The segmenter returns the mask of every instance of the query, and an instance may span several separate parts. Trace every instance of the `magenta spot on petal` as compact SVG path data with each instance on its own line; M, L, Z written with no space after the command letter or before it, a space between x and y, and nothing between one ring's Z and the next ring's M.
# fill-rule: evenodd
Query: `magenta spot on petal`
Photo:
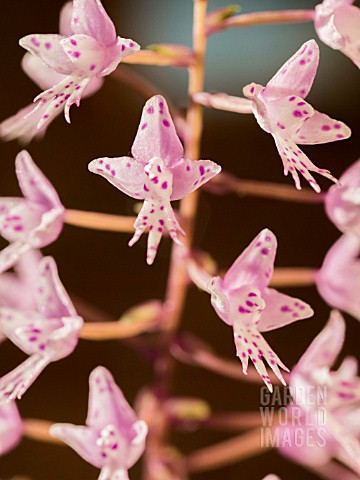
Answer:
M170 127L170 124L168 120L164 119L163 122L162 122L165 127Z
M301 117L302 115L301 111L297 110L294 110L293 112L293 116L296 117Z
M167 189L168 185L166 181L162 183L161 188L163 189Z
M130 42L129 44L130 48L134 47L134 42Z
M341 127L341 125L337 123L335 124L334 125L334 129L340 129Z
M268 255L269 251L269 249L267 248L263 248L262 250L261 248L261 253L264 255Z
M294 101L296 97L295 96L291 96L289 99L289 101Z
M16 231L21 231L25 228L21 225L17 225L13 227L13 230Z
M93 64L89 67L90 72L91 71L93 71L94 70L96 66Z
M247 295L250 297L253 297L257 295L255 294L257 293L251 292Z
M77 41L75 39L71 39L71 41L70 41L72 45L77 46Z
M49 116L50 115L46 114L42 117L45 119L49 118Z
M164 206L161 206L160 209L162 212L164 210Z
M307 62L303 59L299 62L301 66L302 65L305 65L306 63Z
M304 102L299 102L298 101L297 106L301 106L307 104Z
M328 125L322 125L321 129L324 131L329 131L330 130L330 126Z
M153 114L154 112L154 108L153 106L149 106L147 110L148 115L149 114Z
M163 230L160 226L158 229L159 234L160 232L161 234Z
M202 177L205 173L205 170L203 166L201 165L199 168L199 172Z
M190 171L190 166L188 166L190 165L186 166L186 171Z
M48 49L50 49L52 45L50 44L52 43L46 42L45 44L45 48Z
M246 357L246 353L244 352L242 352L242 357L245 358Z
M122 44L121 49L123 52L125 49L126 48L124 44Z
M142 124L141 129L142 130L143 130L147 127L147 123L143 123L145 124Z
M250 90L251 94L252 92L253 94L255 89L253 85Z
M149 190L145 184L144 185L143 187L144 191L148 192Z
M285 305L283 306L279 309L283 312L289 312L292 310L288 307L290 306Z
M115 170L111 170L111 174L114 178L116 174Z
M76 52L73 52L72 56L75 58L79 58L81 54L79 51L74 51Z
M340 134L337 134L336 137L340 139L345 137L343 136L345 135Z
M159 220L159 224L163 226L164 224L164 220L160 219Z

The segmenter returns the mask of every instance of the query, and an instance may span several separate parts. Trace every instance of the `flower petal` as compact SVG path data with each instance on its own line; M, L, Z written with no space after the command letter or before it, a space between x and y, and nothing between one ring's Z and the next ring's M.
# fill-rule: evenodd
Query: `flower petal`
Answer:
M115 26L102 5L100 0L73 0L72 29L75 34L84 34L94 38L101 44L105 46L112 46L116 41L116 33Z
M88 167L91 172L101 175L117 188L126 194L137 199L144 199L145 193L144 186L146 178L144 170L144 165L131 157L109 158L105 157L91 161Z
M271 80L267 84L263 93L268 99L272 98L276 98L293 94L303 98L307 96L313 83L316 73L319 61L319 49L315 40L310 40L301 46L301 47L279 70Z
M266 304L266 307L262 314L258 325L258 329L260 332L273 330L303 319L313 316L314 312L308 304L299 299L281 293L274 289L267 288L262 291L262 296Z
M15 402L11 402L0 406L0 455L3 455L15 447L20 441L22 437L23 433L23 425L22 420L20 416Z
M334 20L335 27L345 40L345 46L340 50L353 61L358 68L360 68L360 8L351 5L347 5L340 8L335 11Z
M137 134L132 147L132 155L139 161L145 164L151 159L155 157L159 157L164 161L166 166L172 168L183 156L183 148L176 131L165 100L162 96L158 95L149 99L144 106Z
M9 245L4 249L0 253L0 274L12 267L17 262L21 255L28 251L31 248L29 244L19 240Z
M296 144L321 144L339 140L349 138L351 134L350 128L342 122L331 118L325 114L315 111L313 115L309 118L307 118L293 137Z
M331 220L341 232L354 233L360 240L360 159L350 166L340 178L340 184L331 186L325 198L325 209L328 216Z
M87 414L86 424L91 427L100 431L108 425L112 425L118 429L124 436L130 436L132 440L135 436L132 428L137 419L135 413L126 400L122 392L115 382L109 371L103 367L98 367L92 371L89 381L90 389L89 393L88 416Z
M193 161L183 159L171 169L173 176L173 188L171 196L171 200L178 200L186 196L207 182L221 171L221 167L210 160L205 160Z
M0 379L0 403L8 402L17 398L20 399L25 392L32 384L50 361L48 358L35 353L13 370Z
M67 37L72 35L73 33L71 26L72 15L73 9L73 2L69 1L69 2L65 3L62 8L60 12L59 25L59 31L62 36L66 36Z
M359 298L360 284L360 262L357 258L360 252L360 242L358 238L352 235L343 235L329 250L324 260L323 264L316 277L316 283L318 291L325 301L331 306L342 310L350 314L360 321L360 302Z
M250 244L235 261L224 277L223 285L225 290L233 290L247 284L254 285L260 288L266 287L268 284L272 275L275 256L276 255L277 241L275 235L269 229L265 229L260 232Z
M24 37L19 41L20 46L27 50L34 55L40 58L46 65L60 74L64 75L68 75L72 72L74 68L71 61L65 53L61 44L62 36L57 34L32 34Z
M63 441L76 451L84 460L98 468L102 468L105 461L101 456L100 448L96 444L98 437L98 433L94 429L84 426L80 426L69 424L58 423L51 426L49 431L50 435Z
M45 64L41 58L30 53L26 53L23 57L21 62L21 66L24 71L31 79L35 83L43 90L49 89L49 88L58 83L64 79L64 74L59 73Z
M36 300L38 307L38 311L47 318L56 318L77 316L77 313L71 300L59 278L56 263L52 257L44 257L40 262L38 268L38 272L36 296Z
M331 313L329 320L321 332L317 335L299 361L293 371L297 373L301 373L310 374L316 370L320 370L324 368L329 369L333 366L342 348L345 338L345 321L339 312L334 309Z
M61 203L56 191L52 185L39 168L35 164L27 151L23 150L17 156L15 161L16 167L16 173L20 187L25 197L32 201L43 205L48 208L61 206Z
M327 170L316 167L304 153L298 147L292 138L284 138L279 135L273 135L277 148L282 160L284 169L284 174L286 175L290 172L294 180L296 188L300 191L301 187L300 180L297 171L299 171L317 193L321 192L321 188L310 173L311 170L337 183L337 179L331 175L331 173Z
M61 44L66 54L73 64L77 74L89 77L97 74L102 70L103 70L106 58L106 50L93 38L82 34L78 34L61 40Z
M290 95L270 100L266 102L266 107L267 113L271 127L271 133L279 132L279 134L286 134L284 131L288 129L301 128L304 122L308 120L314 113L313 107L301 98L294 95Z

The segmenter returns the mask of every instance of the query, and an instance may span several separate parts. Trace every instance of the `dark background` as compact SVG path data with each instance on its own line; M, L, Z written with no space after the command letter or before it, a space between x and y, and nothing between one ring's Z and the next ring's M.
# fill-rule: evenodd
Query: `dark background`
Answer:
M35 161L56 188L64 205L68 208L132 215L134 202L100 178L86 171L89 161L100 156L121 156L129 153L145 99L108 77L104 86L95 96L82 102L80 110L72 106L70 127L62 117L55 120L42 141L32 143L27 147ZM200 200L196 245L213 255L221 268L227 268L262 228L267 227L276 233L279 243L276 265L320 267L324 254L340 234L327 218L321 205L304 205L232 195L221 197L204 192ZM58 241L45 249L43 253L55 256L63 283L70 293L83 298L117 319L127 308L145 300L164 297L170 250L170 240L163 240L156 262L150 269L145 263L145 238L129 250L127 244L130 234L97 232L65 225ZM142 386L152 382L151 368L123 341L96 342L80 341L74 353L68 358L50 365L21 400L19 407L23 416L82 424L86 415L89 372L98 365L109 367L130 402ZM242 87L251 81L265 84L285 61L309 38L317 39L312 23L288 25L259 26L220 33L210 39L208 46L206 90L241 95ZM260 129L252 116L244 116L218 111L206 111L201 158L210 158L240 177L291 184L293 180L283 177L281 162L271 136ZM319 42L321 53L320 67L308 100L317 109L346 122L353 130L352 138L343 142L304 148L316 165L330 169L337 178L358 156L357 146L359 130L359 72L349 59ZM19 38L30 33L54 33L58 31L58 13L64 1L58 0L2 0L0 22L2 38L0 53L2 72L0 83L1 119L5 119L30 102L40 92L19 67L23 52L17 43ZM143 46L159 42L191 44L192 0L104 0L103 4L116 24L118 35L132 38ZM21 474L37 480L97 479L97 472L70 449L25 440L18 448L0 460L0 478ZM260 400L259 387L222 378L197 368L179 366L176 372L175 394L205 397L214 410L257 410ZM313 318L267 334L266 339L288 366L293 366L328 318L329 309L313 287L282 290L311 303L316 313ZM204 338L223 356L235 359L231 329L218 319L210 304L208 295L191 288L180 330L189 330ZM272 471L284 479L312 479L316 477L272 452L217 471L192 476L199 480L216 478L233 479L246 476L248 480L258 480ZM187 71L173 68L132 67L154 82L180 107L186 107ZM19 190L14 171L14 160L21 147L17 142L0 143L0 196L18 196ZM174 441L184 452L222 440L226 435L205 431L177 435ZM313 8L317 2L300 0L295 2L260 0L243 0L242 11L287 8ZM0 374L4 374L23 360L24 355L8 341L1 346ZM360 326L356 320L347 317L348 334L343 354L357 354ZM225 6L228 2L209 0L210 8ZM326 179L317 178L325 190L330 186ZM135 466L132 479L140 478L140 468Z

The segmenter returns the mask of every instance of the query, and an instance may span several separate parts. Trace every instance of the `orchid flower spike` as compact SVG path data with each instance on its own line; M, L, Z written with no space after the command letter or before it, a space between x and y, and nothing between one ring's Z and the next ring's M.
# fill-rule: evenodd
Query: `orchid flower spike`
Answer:
M29 141L35 136L43 134L47 126L60 112L64 111L66 120L70 123L70 107L75 103L78 107L82 96L90 95L99 89L102 83L102 77L109 75L115 70L123 58L138 51L140 47L136 42L117 36L114 24L107 14L100 0L74 0L63 7L60 18L60 34L33 34L23 37L18 43L37 59L33 61L26 59L23 68L45 90L34 99L35 107L27 107L21 110L14 116L4 121L0 126L0 135L7 139L20 138L25 141Z
M360 9L352 5L355 0L325 0L315 7L315 14L314 21L315 29L320 39L327 45L336 50L340 50L353 61L358 68L360 68Z
M337 240L327 253L322 265L316 276L316 285L320 294L327 303L332 307L342 310L360 320L360 261L358 257L360 253L360 239L353 235L345 234Z
M28 152L22 151L17 155L15 163L19 184L25 198L0 197L0 235L9 241L10 245L0 252L0 273L14 266L22 254L33 248L41 248L56 240L62 229L65 210L54 188L44 175L34 163Z
M25 311L14 308L0 307L0 331L22 350L31 356L12 371L0 379L0 401L8 401L21 397L45 367L50 363L66 357L75 349L78 341L78 336L83 324L83 320L77 314L75 309L58 276L57 269L55 262L51 257L43 257L38 266L36 284L36 310L29 310Z
M91 373L89 381L90 387L87 419L86 426L78 426L70 424L54 424L50 429L51 435L62 440L70 446L83 458L92 465L101 469L99 480L128 480L128 471L137 461L144 451L147 432L147 426L145 422L137 418L135 413L127 402L122 392L115 382L109 371L102 367L98 367Z
M290 388L294 402L289 407L293 420L286 426L279 427L287 441L280 442L280 450L282 454L306 466L325 466L334 457L348 467L344 473L351 469L360 475L360 444L359 440L360 428L359 418L360 414L360 379L357 375L357 361L352 357L346 357L336 372L331 370L342 348L345 337L345 322L339 311L332 311L329 321L324 328L311 344L292 371L290 378ZM295 442L296 436L300 439L301 430L304 438L308 438L308 442Z
M145 230L149 229L147 252L147 264L153 264L162 235L165 229L176 243L182 244L179 235L184 235L172 208L170 201L178 200L186 196L204 184L221 171L221 167L209 160L192 161L183 158L183 148L170 115L166 101L162 96L157 95L149 99L145 104L138 130L132 148L133 157L101 158L92 161L89 165L89 170L94 173L99 174L124 193L136 199L145 200L142 208L134 224L135 233L128 246L135 244Z
M355 234L360 241L360 159L349 167L340 178L340 184L331 186L325 197L325 206L326 212L331 220L341 232Z
M223 278L214 276L209 283L208 288L211 295L211 303L219 317L226 323L233 327L236 352L242 363L244 375L247 373L248 359L250 358L259 374L272 392L272 385L265 366L266 361L271 368L284 385L286 385L279 368L289 371L259 332L270 331L309 317L313 315L313 311L309 305L299 299L288 296L268 287L272 274L277 245L276 236L269 230L264 228L251 243L235 261Z
M319 58L319 49L317 44L314 40L310 40L301 47L280 69L265 87L258 84L252 83L243 88L243 94L253 102L253 112L261 128L273 136L284 166L284 175L291 173L297 189L301 189L298 171L302 174L316 192L320 192L320 187L309 171L318 173L337 183L337 181L328 170L321 169L315 166L305 154L298 148L297 144L320 144L348 138L351 134L350 130L345 124L317 111L303 99L308 95L316 74Z
M14 401L9 403L0 405L0 456L5 454L17 446L21 439L23 434L23 423L18 411L17 407Z

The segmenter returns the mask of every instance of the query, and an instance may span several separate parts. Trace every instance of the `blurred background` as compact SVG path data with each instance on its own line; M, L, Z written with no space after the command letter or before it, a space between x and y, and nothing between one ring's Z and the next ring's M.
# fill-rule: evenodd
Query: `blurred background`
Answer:
M134 202L98 176L88 173L87 166L92 159L102 156L114 157L129 154L145 99L112 78L107 77L103 88L92 97L83 101L80 108L72 107L70 127L61 116L51 124L43 140L32 142L27 148L35 161L55 187L65 207L125 215L134 213ZM196 246L211 254L222 269L227 268L262 228L269 227L277 236L279 245L275 266L320 267L325 254L340 234L325 215L322 205L306 205L231 195L221 197L205 192L201 197L195 241ZM149 299L163 299L169 265L170 241L164 238L155 263L150 269L145 262L145 237L130 250L127 246L130 234L93 231L65 225L62 234L55 243L44 249L44 254L54 256L63 282L69 293L89 302L115 319L131 306ZM89 372L99 364L109 368L131 403L143 385L152 384L152 368L125 341L93 342L81 340L72 356L48 366L18 405L23 416L61 422L83 424L86 415ZM219 33L209 39L206 69L206 90L242 96L242 87L252 81L265 85L283 63L306 41L316 37L312 23L243 28ZM317 109L348 124L354 133L348 141L303 148L317 166L329 169L337 177L358 158L359 114L359 71L348 58L319 42L321 55L318 73L307 100ZM205 114L202 157L212 159L240 178L291 184L292 179L283 177L281 162L272 138L259 128L253 116L207 110ZM40 91L21 70L20 62L24 52L18 45L19 38L30 33L58 33L58 14L64 2L60 0L2 0L0 21L2 36L0 51L2 74L0 78L0 120L5 119L32 101ZM118 34L135 40L143 47L153 43L177 43L191 46L192 0L103 0L103 4L116 25ZM35 480L96 479L98 472L69 448L43 444L24 439L17 449L0 459L0 478L7 479L18 473ZM174 394L205 398L215 411L257 410L260 403L259 386L226 379L200 369L179 365L176 371ZM266 339L287 365L293 366L325 323L330 310L317 293L314 287L281 290L311 304L317 314L312 318L265 335ZM232 331L216 315L210 304L208 295L191 287L180 331L190 331L203 338L221 355L230 359L235 358ZM282 458L274 451L216 471L193 475L194 480L247 478L257 480L273 471L283 479L316 479L313 475ZM187 108L187 70L178 68L130 66L153 82L180 108ZM23 146L13 141L0 144L0 196L20 196L14 169L14 158ZM185 453L227 438L230 434L201 430L193 433L177 433L172 440ZM242 0L242 13L260 10L314 8L316 1ZM6 342L0 346L0 375L7 373L26 357L13 344ZM348 334L343 354L359 355L360 326L355 319L347 317ZM209 0L209 9L226 6L227 1ZM132 480L140 479L140 465L132 470ZM330 185L326 179L317 178L325 191Z

